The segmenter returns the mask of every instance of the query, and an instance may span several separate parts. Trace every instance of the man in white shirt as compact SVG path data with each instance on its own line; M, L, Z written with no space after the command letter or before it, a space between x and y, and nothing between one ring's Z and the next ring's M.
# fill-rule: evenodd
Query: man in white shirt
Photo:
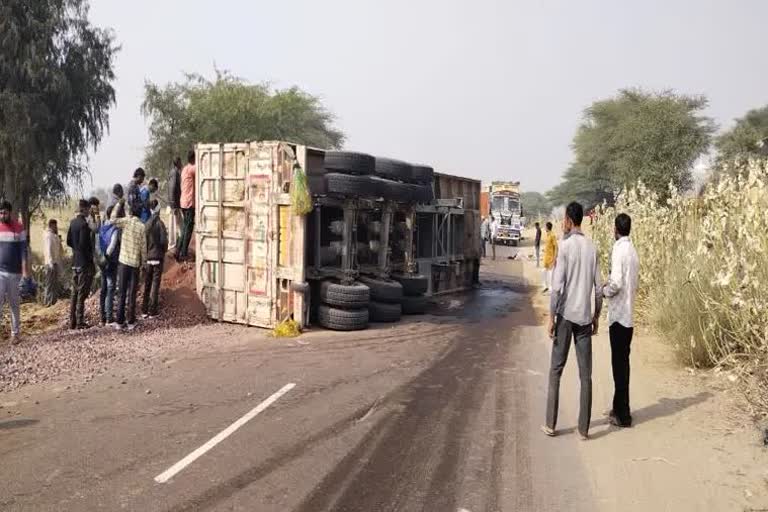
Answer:
M596 249L592 241L585 236L581 230L583 207L576 201L567 206L563 226L565 237L559 246L552 284L550 304L550 318L548 332L553 341L546 411L546 424L542 426L543 432L549 436L555 436L559 405L560 380L567 361L571 343L575 346L580 382L580 408L578 422L578 432L583 440L587 440L591 418L592 392L592 335L597 334L599 317L602 305L602 295ZM594 311L591 305L594 297Z
M612 409L609 415L609 420L613 425L621 427L630 427L632 423L629 400L630 357L630 347L633 334L633 315L634 303L638 285L639 261L636 251L629 237L631 229L631 218L626 214L621 213L615 218L615 243L612 251L610 276L603 288L603 295L609 299L608 322L612 356L612 367L615 390Z
M500 221L492 216L491 217L490 231L490 235L492 254L492 260L496 259L495 241L498 235L500 223Z
M58 233L57 219L50 219L48 223L48 228L43 235L43 256L45 269L44 278L43 302L45 306L53 306L57 301L61 291L60 280L62 273L62 246L61 239Z

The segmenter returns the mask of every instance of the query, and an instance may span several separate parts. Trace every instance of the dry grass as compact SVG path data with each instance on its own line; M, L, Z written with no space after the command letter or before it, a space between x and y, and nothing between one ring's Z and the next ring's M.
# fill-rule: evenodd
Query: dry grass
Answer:
M768 293L768 267L766 260L768 249L768 170L763 162L751 162L739 178L727 178L708 188L702 196L695 198L683 197L675 191L666 205L659 206L657 197L641 186L622 195L614 208L605 208L593 232L606 266L613 238L613 220L616 213L625 212L633 217L633 239L642 262L637 305L638 316L672 344L681 361L690 366L719 366L732 372L745 386L748 398L759 414L768 414Z

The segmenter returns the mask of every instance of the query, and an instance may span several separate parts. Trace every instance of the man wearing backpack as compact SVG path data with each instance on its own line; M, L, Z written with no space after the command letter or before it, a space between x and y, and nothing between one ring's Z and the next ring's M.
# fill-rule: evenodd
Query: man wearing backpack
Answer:
M100 226L97 243L97 259L101 272L100 311L101 326L114 323L114 299L116 286L119 254L120 236L120 230L110 222ZM115 206L110 206L107 211L107 219L125 218L124 205L119 203Z
M147 249L147 260L144 275L144 289L142 307L143 318L155 318L158 314L159 294L163 269L163 261L168 248L168 234L165 225L160 216L160 208L157 199L152 199L149 203L152 215L145 225Z

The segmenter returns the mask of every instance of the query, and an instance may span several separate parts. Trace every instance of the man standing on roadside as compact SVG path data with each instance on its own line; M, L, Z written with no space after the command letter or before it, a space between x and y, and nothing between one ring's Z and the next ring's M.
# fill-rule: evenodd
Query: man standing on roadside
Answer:
M546 293L550 289L552 282L552 276L556 261L558 248L557 238L553 231L553 225L550 221L545 224L546 231L544 242L544 246L543 263L544 267L543 276L543 293Z
M612 359L612 369L615 388L612 408L609 414L609 421L614 425L620 427L631 427L632 423L629 400L630 358L630 349L633 333L633 316L634 302L638 285L639 261L637 253L629 237L631 229L631 218L626 214L621 213L615 218L615 243L612 251L610 276L602 290L605 297L609 298L608 322Z
M536 262L536 267L539 268L540 264L540 252L542 233L539 222L535 222L535 235L534 246Z
M60 293L60 280L62 273L62 245L61 238L58 233L58 225L56 219L49 219L48 226L43 236L44 283L43 298L43 304L47 307L54 305L58 300Z
M180 207L181 187L181 173L182 165L181 158L177 156L174 160L173 165L168 175L167 187L168 191L169 236L170 248L175 249L182 221L182 216Z
M143 168L139 167L134 171L133 178L126 189L125 198L127 203L126 208L126 214L130 217L132 212L135 210L141 212L144 206L141 199L141 190L146 174Z
M151 199L150 206L153 215L145 225L147 249L147 257L144 275L144 289L142 305L142 318L153 318L158 315L159 295L165 255L168 249L168 235L165 225L160 217L160 208L157 199Z
M188 152L188 163L181 172L181 185L180 204L183 220L182 232L178 242L177 261L185 261L188 257L188 249L194 229L195 221L195 184L196 176L195 153L193 150Z
M149 204L151 200L157 191L159 186L158 181L154 178L149 180L147 185L141 188L140 193L140 197L142 204L142 208L141 221L145 223L151 218L152 214L151 208Z
M0 206L0 314L6 300L9 305L11 320L11 342L14 346L20 342L20 305L19 284L22 276L27 277L28 268L28 248L26 232L22 224L12 217L12 207L9 201L1 201Z
M480 228L481 238L481 255L484 259L487 255L487 241L489 237L490 231L490 225L489 218L485 217L482 221Z
M492 260L496 260L496 239L498 235L500 223L498 219L495 219L491 214L490 231L490 241L492 252Z
M541 429L549 436L555 436L559 404L560 381L567 359L572 339L575 346L580 378L580 409L578 423L578 431L582 440L587 440L591 418L592 394L592 336L597 333L602 301L599 269L595 245L582 233L581 226L584 215L582 205L573 201L567 206L563 226L565 236L559 248L553 279L548 332L553 341L546 413L546 423ZM590 302L594 291L594 312Z
M72 268L73 272L72 281L72 292L70 310L70 329L85 329L89 327L85 321L85 301L90 293L93 278L95 274L94 253L94 235L89 220L91 206L87 200L80 200L78 214L71 220L67 236L67 244L73 251Z
M121 231L118 273L118 287L119 295L116 330L133 330L136 325L136 301L139 279L139 270L146 259L147 248L145 230L145 226L140 219L141 211L138 207L131 212L129 217L115 219L110 221ZM127 326L126 323L126 309L127 313Z
M117 275L119 263L120 241L120 230L110 222L106 222L100 229L97 244L97 260L101 269L100 312L100 318L102 326L114 323L114 300L117 281ZM115 206L110 206L107 210L106 215L107 219L119 219L125 217L125 204L119 201Z

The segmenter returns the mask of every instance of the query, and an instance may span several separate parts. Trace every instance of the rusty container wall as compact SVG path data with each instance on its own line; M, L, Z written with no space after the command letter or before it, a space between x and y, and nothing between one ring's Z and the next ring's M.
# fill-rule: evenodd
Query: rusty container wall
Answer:
M480 200L480 213L482 217L487 217L490 213L489 192L486 190L481 191Z
M450 199L461 198L463 202L463 208L470 210L480 210L480 200L481 182L478 180L439 173L435 173L434 184L435 197L438 199Z
M217 320L271 328L281 320L292 317L304 325L305 300L302 292L295 292L293 282L304 282L304 218L293 215L289 194L295 162L302 160L304 148L280 142L261 142L257 143L197 144L196 259L197 292L210 317Z

